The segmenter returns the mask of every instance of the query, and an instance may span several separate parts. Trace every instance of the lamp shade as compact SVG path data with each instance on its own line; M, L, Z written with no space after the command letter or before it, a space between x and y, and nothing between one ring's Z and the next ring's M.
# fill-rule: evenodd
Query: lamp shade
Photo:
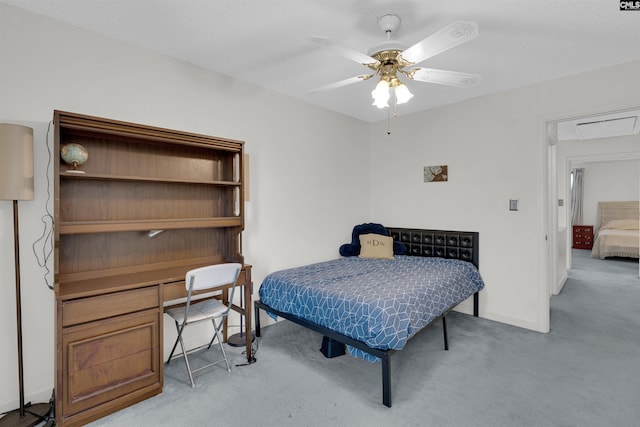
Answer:
M0 200L33 200L34 196L34 177L33 154L33 129L25 126L13 124L0 124Z

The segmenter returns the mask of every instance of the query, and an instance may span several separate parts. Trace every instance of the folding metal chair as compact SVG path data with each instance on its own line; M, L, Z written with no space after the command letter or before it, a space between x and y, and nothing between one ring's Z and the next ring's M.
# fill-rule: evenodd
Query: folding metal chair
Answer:
M220 333L221 328L229 313L239 275L242 265L238 263L223 263L199 268L188 271L185 278L185 285L188 293L185 306L180 307L168 308L164 311L174 319L178 335L166 363L170 362L178 344L180 344L192 387L195 387L193 373L225 361L228 373L231 371ZM188 354L203 348L203 346L186 351L183 340L183 333L186 327L203 321L212 321L214 333L207 347L209 350L216 338L224 358L192 370L189 363ZM198 291L213 292L229 285L232 284L229 294L229 302L227 306L217 299L207 299L198 301L198 297L193 295Z

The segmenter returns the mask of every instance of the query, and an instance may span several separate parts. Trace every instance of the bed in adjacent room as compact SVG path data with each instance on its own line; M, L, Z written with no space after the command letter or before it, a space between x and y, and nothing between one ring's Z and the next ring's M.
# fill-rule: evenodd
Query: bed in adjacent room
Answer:
M447 346L445 315L465 299L474 297L474 314L478 316L478 293L484 286L478 268L478 233L449 231L390 228L381 232L390 235L366 233L356 236L356 228L369 224L354 227L353 239L360 239L361 247L355 242L345 251L341 248L342 258L272 273L265 278L260 289L260 300L255 302L256 312L256 334L260 336L259 309L295 322L323 334L323 352L328 358L335 355L324 352L326 340L344 344L351 355L372 361L382 361L383 404L391 407L390 374L390 355L397 350L401 350L414 335L437 320L442 319L446 350Z
M639 209L639 201L627 201L605 202L602 201L598 203L598 211L599 225L595 235L592 251L592 257L603 259L611 257L639 258L640 254Z

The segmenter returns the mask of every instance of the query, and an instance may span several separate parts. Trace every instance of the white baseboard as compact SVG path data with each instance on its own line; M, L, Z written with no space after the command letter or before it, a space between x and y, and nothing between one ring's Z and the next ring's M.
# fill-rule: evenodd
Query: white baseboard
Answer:
M546 333L548 331L540 330L537 322L531 321L525 319L514 317L502 315L494 313L482 313L481 317L490 320L534 331L542 333Z
M546 332L539 330L537 322L534 322L519 318L501 315L500 314L483 312L480 306L480 317L486 319L514 326L539 332ZM454 308L454 311L466 314L473 315L473 304L465 301Z
M564 275L563 275L555 286L555 288L552 293L554 295L558 295L561 291L568 278L568 276L566 272L565 273Z
M473 315L473 305L465 302L463 302L456 306L453 310L454 311L459 312L465 314Z

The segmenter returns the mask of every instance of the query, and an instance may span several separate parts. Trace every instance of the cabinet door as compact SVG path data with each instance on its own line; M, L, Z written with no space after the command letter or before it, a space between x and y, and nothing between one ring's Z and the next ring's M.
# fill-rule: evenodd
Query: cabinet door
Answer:
M154 309L62 329L63 375L65 379L63 389L63 421L68 420L73 425L74 413L85 422L99 417L125 406L123 400L128 402L141 400L161 391L162 384L159 343L160 310Z

